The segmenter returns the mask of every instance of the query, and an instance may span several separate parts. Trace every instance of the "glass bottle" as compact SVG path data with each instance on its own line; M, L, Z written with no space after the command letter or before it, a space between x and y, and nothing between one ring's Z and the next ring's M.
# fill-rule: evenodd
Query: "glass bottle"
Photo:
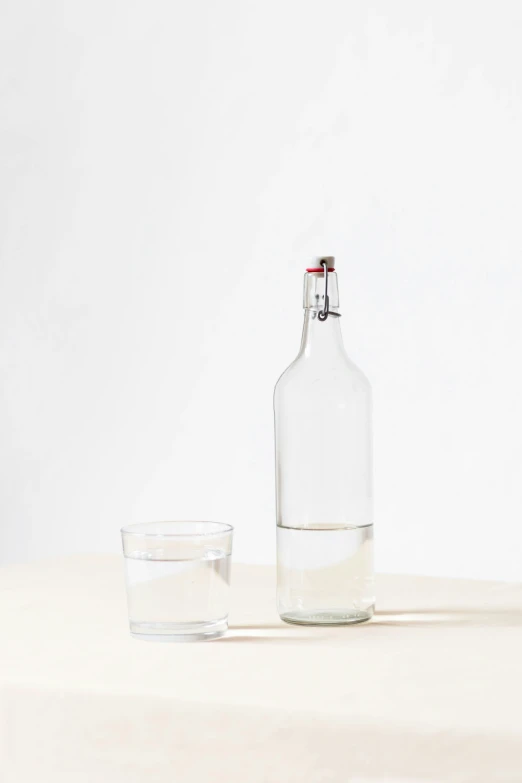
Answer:
M316 265L307 269L304 280L304 326L299 354L277 382L274 395L276 462L277 548L277 598L279 615L287 622L305 624L345 624L365 621L372 617L375 603L373 561L371 388L367 379L346 355L341 333L337 278L332 257L317 259Z

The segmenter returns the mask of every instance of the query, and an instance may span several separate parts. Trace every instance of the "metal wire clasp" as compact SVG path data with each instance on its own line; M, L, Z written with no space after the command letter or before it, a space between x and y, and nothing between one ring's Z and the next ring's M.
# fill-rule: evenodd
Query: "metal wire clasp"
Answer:
M322 259L319 264L323 267L324 275L324 306L322 310L318 314L318 319L322 322L326 321L329 315L337 317L340 317L340 313L330 313L329 307L328 284L328 267L329 259Z

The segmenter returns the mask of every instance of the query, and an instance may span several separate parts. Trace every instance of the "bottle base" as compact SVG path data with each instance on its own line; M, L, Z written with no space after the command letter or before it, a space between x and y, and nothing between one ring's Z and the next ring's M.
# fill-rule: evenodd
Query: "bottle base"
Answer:
M348 625L357 624L369 621L373 617L373 607L366 610L321 610L313 611L299 610L284 612L280 614L281 619L289 624L306 625Z

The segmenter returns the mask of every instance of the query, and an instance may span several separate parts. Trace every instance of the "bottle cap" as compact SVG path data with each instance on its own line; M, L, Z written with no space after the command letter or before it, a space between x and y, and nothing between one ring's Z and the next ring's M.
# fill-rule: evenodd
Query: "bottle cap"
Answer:
M319 273L324 272L324 268L321 264L322 261L327 261L328 265L328 272L332 272L335 271L335 258L332 256L322 256L314 259L314 263L309 267L305 270L310 273Z

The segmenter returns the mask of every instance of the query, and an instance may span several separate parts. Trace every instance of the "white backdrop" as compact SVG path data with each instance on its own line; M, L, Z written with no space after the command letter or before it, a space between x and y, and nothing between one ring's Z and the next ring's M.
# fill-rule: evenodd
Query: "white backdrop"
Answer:
M1 563L70 552L118 550L120 524L156 518L216 518L237 525L235 559L270 562L275 556L272 415L272 391L277 377L296 355L300 340L302 271L312 254L337 255L344 333L349 354L371 379L375 394L376 562L380 570L517 579L522 578L522 359L521 267L522 7L519 2L284 2L130 0L4 0L0 5L0 520Z

